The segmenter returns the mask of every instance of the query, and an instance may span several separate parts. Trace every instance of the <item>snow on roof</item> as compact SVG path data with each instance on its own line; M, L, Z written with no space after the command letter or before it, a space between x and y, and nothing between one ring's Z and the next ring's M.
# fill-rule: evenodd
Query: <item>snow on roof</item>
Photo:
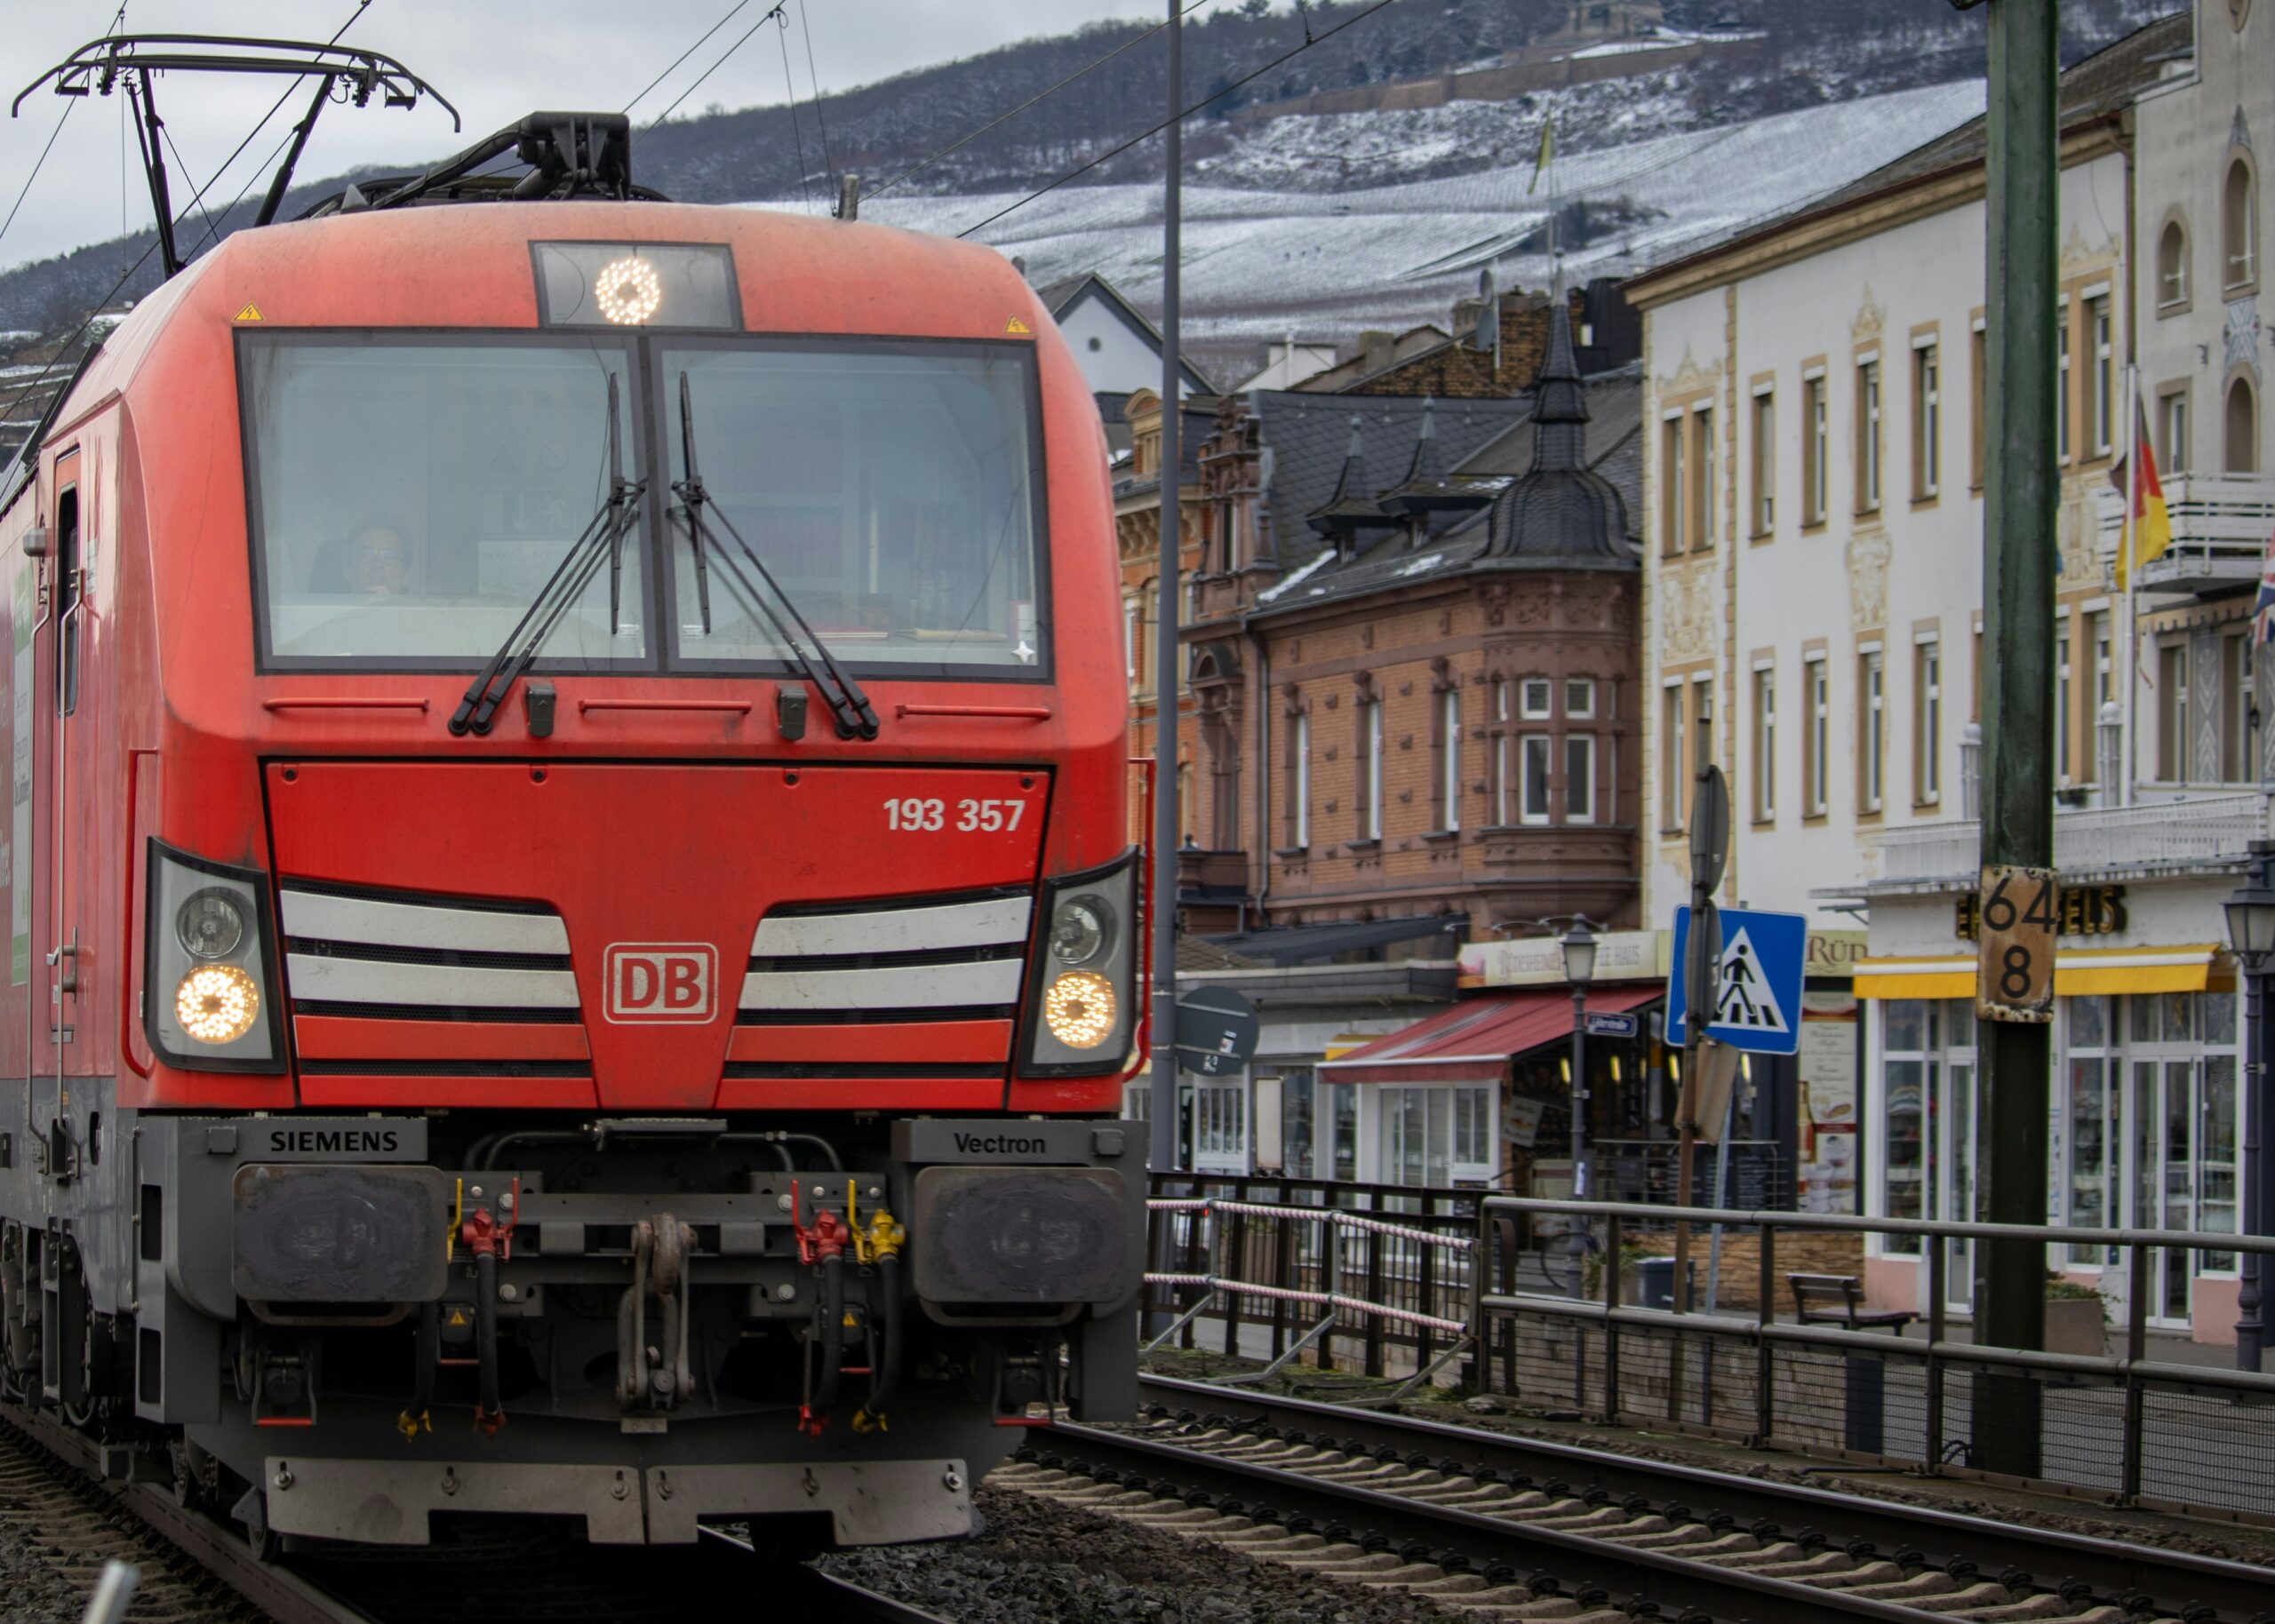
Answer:
M1260 601L1273 601L1297 585L1302 583L1335 556L1335 549L1330 546L1323 549L1304 565L1278 583L1259 592L1257 596Z

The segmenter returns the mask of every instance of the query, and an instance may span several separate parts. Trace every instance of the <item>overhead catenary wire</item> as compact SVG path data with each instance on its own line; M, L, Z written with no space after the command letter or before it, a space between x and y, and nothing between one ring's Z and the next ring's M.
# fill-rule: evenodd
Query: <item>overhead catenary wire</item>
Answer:
M752 0L734 0L734 4L626 104L620 111L627 115L675 70L706 42L738 13L750 4Z
M773 12L778 23L778 42L781 49L787 105L793 124L794 151L796 155L800 191L807 207L810 211L811 203L802 146L802 137L796 104L797 95L793 78L786 43L788 22L784 6L778 5Z
M914 177L974 140L1166 29L1166 20L1126 42L1061 80L862 195L866 202ZM1179 12L1180 20L1211 0L1195 0Z
M778 4L763 15L730 45L646 128L651 131L659 127L682 103L761 28L781 13L787 0L778 0Z
M828 139L823 105L823 95L816 69L810 23L810 5L806 0L801 0L799 16L809 62L809 71L821 144L824 151L825 168L830 179L832 194L835 194L837 184L836 171Z
M968 236L1127 150L1280 66L1307 50L1394 4L1396 0L1377 0L1374 4L1265 63L1240 78L1182 107L1178 113L1058 177L957 234L959 239Z

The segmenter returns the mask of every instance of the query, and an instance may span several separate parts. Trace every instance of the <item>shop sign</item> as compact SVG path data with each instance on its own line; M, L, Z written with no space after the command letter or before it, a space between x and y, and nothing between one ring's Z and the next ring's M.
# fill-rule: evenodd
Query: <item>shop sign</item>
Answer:
M2111 935L2123 932L2128 925L2125 885L2099 885L2061 888L2055 917L2055 935L2065 937ZM1956 899L1955 934L1960 940L1980 941L1982 904L1981 892L1971 892Z
M1852 979L1856 967L1867 954L1868 933L1863 931L1809 930L1805 943L1804 974L1808 978Z
M1553 985L1566 984L1562 950L1554 937L1463 943L1458 959L1458 984L1465 988ZM1638 930L1600 934L1593 977L1596 983L1663 979L1667 972L1666 934L1659 931Z

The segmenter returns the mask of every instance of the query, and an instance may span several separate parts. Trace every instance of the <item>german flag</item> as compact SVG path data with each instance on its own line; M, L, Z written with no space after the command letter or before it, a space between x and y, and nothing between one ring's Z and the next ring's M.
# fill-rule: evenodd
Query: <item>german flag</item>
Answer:
M2144 412L2136 416L2133 449L2141 459L2136 481L2129 477L2127 460L2119 458L2111 467L2110 480L2121 497L2131 492L2132 508L2123 544L2119 550L2115 569L2116 586L2122 591L2128 586L2131 570L2162 555L2171 546L2172 534L2169 515L2149 436Z

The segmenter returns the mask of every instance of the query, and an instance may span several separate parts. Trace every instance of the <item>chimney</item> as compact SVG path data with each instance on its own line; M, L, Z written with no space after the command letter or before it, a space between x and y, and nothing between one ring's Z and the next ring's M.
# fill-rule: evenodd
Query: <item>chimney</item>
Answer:
M1361 332L1360 340L1364 371L1370 375L1391 366L1393 357L1393 337L1389 331L1382 330L1369 330Z

